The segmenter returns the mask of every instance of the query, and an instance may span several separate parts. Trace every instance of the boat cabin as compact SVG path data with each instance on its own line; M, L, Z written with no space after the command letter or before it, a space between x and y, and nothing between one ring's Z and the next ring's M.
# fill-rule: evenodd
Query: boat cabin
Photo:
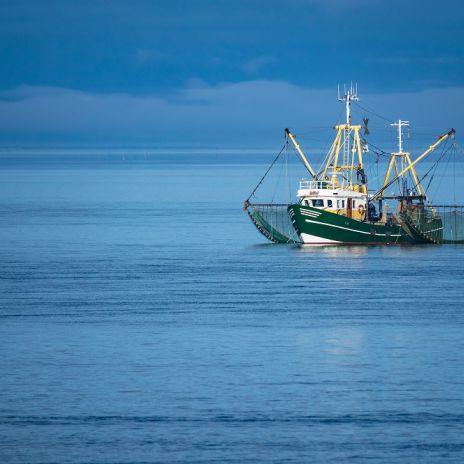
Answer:
M330 212L361 220L365 218L367 195L359 191L345 189L335 186L332 181L308 180L301 180L297 194L300 204L314 208L326 210Z

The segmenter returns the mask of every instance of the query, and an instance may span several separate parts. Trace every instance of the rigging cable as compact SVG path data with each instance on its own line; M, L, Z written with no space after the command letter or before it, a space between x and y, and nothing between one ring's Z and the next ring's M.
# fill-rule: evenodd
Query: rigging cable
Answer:
M364 107L357 102L353 102L354 105L371 114L387 122L391 123L395 122L391 120L385 117L384 117L377 113L372 110L368 109L369 108Z
M433 170L437 167L439 162L443 159L446 154L453 146L453 144L448 147L444 149L443 150L441 154L437 160L430 168L422 177L423 178L419 179L419 182L414 185L414 189L417 189L417 185L422 183L422 182L430 173ZM426 194L429 189L432 181L435 174L435 171L430 178L427 187L424 191Z
M288 200L290 204L291 202L291 197L292 193L291 188L291 183L289 173L289 158L287 150L285 150L286 169L287 180L288 192Z
M274 200L277 194L277 190L278 190L280 186L280 182L282 177L282 174L285 170L285 174L288 178L286 163L287 165L287 150L285 150L285 155L282 162L278 175L277 181L275 184L273 193L271 197L271 203L274 203ZM285 183L285 178L284 181Z
M245 207L248 204L250 199L255 193L267 175L279 158L284 150L285 150L288 143L288 141L286 140L283 147L282 148L269 167L261 179L252 192L246 200L244 204Z
M437 165L440 159L443 158L445 154L449 151L454 148L454 143L453 143L447 148L445 147L443 152L440 158L437 162ZM440 178L439 182L435 189L434 196L438 194L443 180L443 174ZM451 159L449 155L447 158L447 162L444 170L444 174L445 174L450 171L449 170L450 163ZM436 173L436 170L433 174L433 177ZM430 181L429 184L431 183Z

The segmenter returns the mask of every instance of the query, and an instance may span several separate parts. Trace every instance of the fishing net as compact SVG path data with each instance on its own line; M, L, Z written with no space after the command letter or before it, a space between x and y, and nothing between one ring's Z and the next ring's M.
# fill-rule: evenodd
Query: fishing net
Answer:
M301 243L293 227L287 211L288 204L249 204L247 211L250 218L260 232L267 238L275 243L281 243L285 244L294 243Z
M302 169L301 163L294 157L289 156L287 152L287 142L273 161L244 204L244 209L255 226L267 239L275 243L284 244L301 243L288 216L287 209L295 193Z
M438 206L420 207L409 207L403 212L402 217L406 225L414 235L415 234L426 243L464 243L464 207L456 205L436 205Z
M449 207L441 207L438 213L440 215L443 225L443 230L442 243L464 243L464 208L461 206L453 206Z

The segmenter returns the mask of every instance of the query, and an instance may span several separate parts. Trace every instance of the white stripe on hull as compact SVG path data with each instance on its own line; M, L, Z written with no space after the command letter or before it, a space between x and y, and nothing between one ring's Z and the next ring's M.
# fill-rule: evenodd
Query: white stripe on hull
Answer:
M321 244L321 245L328 244L337 244L342 243L342 242L330 239L320 237L312 235L305 233L301 233L299 237L303 244L316 244L314 245Z
M321 213L320 212L316 212L308 210L305 210L301 209L300 212L303 216L315 217L315 218L319 217Z
M333 224L324 223L320 221L314 221L309 219L305 219L305 222L317 224L340 229L354 232L367 235L371 235L371 233L367 231L364 231L347 227L340 226ZM376 231L375 235L380 236L387 236L387 234L383 233L379 233ZM401 237L401 234L391 234L388 236L395 237Z

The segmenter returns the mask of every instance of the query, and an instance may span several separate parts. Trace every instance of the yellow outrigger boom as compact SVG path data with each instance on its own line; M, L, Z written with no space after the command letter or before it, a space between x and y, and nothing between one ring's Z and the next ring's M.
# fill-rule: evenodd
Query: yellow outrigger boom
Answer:
M293 144L297 152L300 156L305 166L315 181L316 179L317 181L317 177L316 173L310 164L305 155L301 149L294 136L287 127L285 130L286 134Z
M412 162L408 163L408 165L391 180L383 185L383 187L374 194L370 199L371 201L379 198L382 196L383 192L408 171L413 169L416 164L436 149L436 147L449 137L455 134L455 129L451 129L446 133L439 137L439 139L433 144L423 153L417 158ZM416 181L416 175L414 180Z

